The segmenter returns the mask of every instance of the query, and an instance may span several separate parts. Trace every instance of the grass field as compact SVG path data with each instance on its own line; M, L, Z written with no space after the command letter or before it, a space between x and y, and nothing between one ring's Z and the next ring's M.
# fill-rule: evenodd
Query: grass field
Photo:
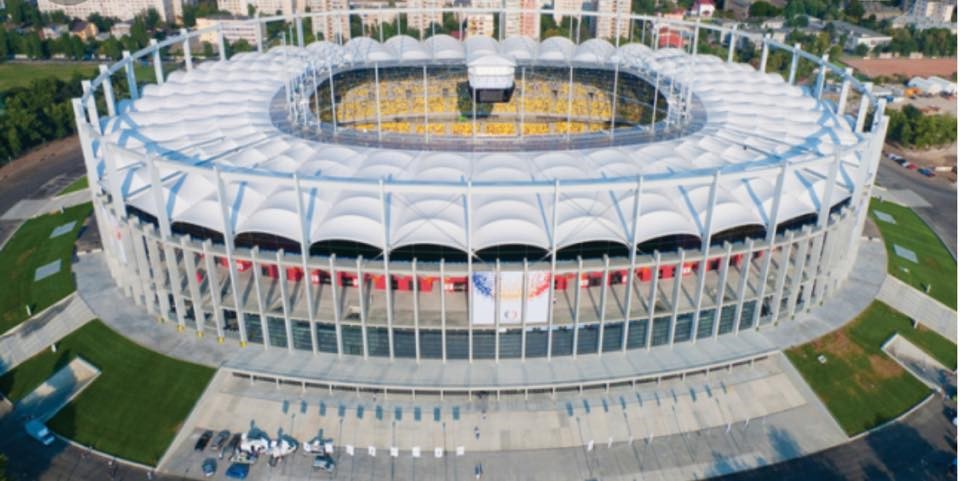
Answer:
M787 351L787 355L848 435L854 435L894 418L918 403L928 394L929 389L881 350L881 345L895 333L899 333L949 366L956 367L956 345L929 330L912 328L909 318L876 300L856 318L842 329ZM821 364L818 359L823 354L828 362Z
M86 176L84 176L79 178L70 184L61 191L58 195L62 195L74 192L88 188L88 180Z
M28 62L0 63L0 92L16 87L26 86L34 80L53 76L68 81L76 71L86 79L92 79L97 75L99 63L89 62L76 62L64 61L62 62ZM155 75L152 65L136 65L136 72L139 83L155 83ZM164 71L169 73L174 66L166 65Z
M80 443L123 458L151 465L155 465L174 438L178 430L212 377L214 369L176 360L146 349L114 332L97 319L59 341L57 354L47 350L0 377L0 390L8 394L11 399L18 399L26 395L59 368L80 355L101 370L101 375L47 424L52 430Z
M71 260L74 243L85 218L93 211L90 202L63 210L63 214L58 213L45 215L29 220L22 225L0 252L0 263L3 267L3 285L0 289L0 333L5 332L28 318L26 306L30 306L32 312L36 313L60 300L75 290L71 269ZM58 259L62 262L60 271L34 283L35 269ZM71 221L77 222L70 232L52 239L48 238L54 229Z
M929 284L930 288L929 296L954 309L957 307L957 264L939 238L920 217L910 209L894 203L871 199L870 214L883 235L888 259L888 273L923 292ZM895 244L916 252L919 263L915 263L896 254L894 250ZM895 218L896 224L879 220L876 214L877 210Z

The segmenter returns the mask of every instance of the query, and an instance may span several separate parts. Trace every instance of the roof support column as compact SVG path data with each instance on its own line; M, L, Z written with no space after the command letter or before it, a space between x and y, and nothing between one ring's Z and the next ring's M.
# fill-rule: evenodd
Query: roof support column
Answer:
M218 343L222 343L224 336L223 328L224 324L224 317L220 294L221 288L219 278L211 251L212 243L208 238L203 244L204 263L206 268L207 280L207 290L210 297L213 311L213 317L215 325Z
M641 196L643 185L643 178L638 175L637 182L634 194L634 200L631 231L630 232L630 237L629 272L627 277L625 299L624 327L622 334L622 351L626 351L627 347L628 331L631 315L633 294L636 277L636 266L638 231L639 221L641 210Z
M712 233L713 221L716 205L719 187L719 171L715 171L713 180L710 189L707 214L705 219L701 236L702 241L701 248L702 256L698 271L698 281L697 290L695 298L695 310L693 314L692 327L692 342L696 343L698 332L702 302L709 260L709 254L712 238Z
M519 135L522 139L524 137L525 121L525 103L526 81L526 70L525 66L521 66L521 88L520 111L520 124Z
M260 12L256 11L254 16L255 30L255 42L256 50L259 54L263 52L263 24L260 19Z
M109 67L105 64L101 64L99 67L100 74L107 74L101 83L101 87L103 91L108 116L112 117L116 115L115 97L113 92L112 79L109 73Z
M297 38L297 44L300 48L304 48L304 36L302 20L299 13L296 13L294 18Z
M318 354L318 345L313 291L312 286L312 278L308 261L310 254L311 241L308 228L307 210L305 208L303 201L303 189L298 174L294 172L293 179L297 201L297 210L300 223L299 229L300 231L301 263L303 271L304 280L303 284L304 298L307 304L307 311L311 334L311 343L313 354Z
M379 190L381 210L381 224L383 228L384 247L383 252L383 264L385 283L386 314L388 335L389 357L392 361L394 354L393 306L392 289L392 279L390 271L390 229L388 212L389 208L388 204L389 198L385 190L385 186L382 178L379 183Z
M222 23L218 23L217 30L217 37L219 60L222 61L227 61L226 47L226 43L223 31Z
M812 273L816 278L816 289L813 294L819 304L822 300L825 281L825 272L828 267L824 265L822 260L824 243L828 234L829 223L829 219L839 168L842 158L840 153L836 153L825 182L824 191L820 200L820 208L818 214L817 224L820 234L817 239L813 259L815 263L815 268Z
M82 89L87 98L85 108L89 123L91 124L94 131L98 135L102 133L102 127L99 120L99 114L97 108L95 94L92 89L91 84L89 80L83 80L81 83Z
M476 89L471 89L472 111L472 128L471 132L473 141L476 142L477 132L477 93Z
M337 354L338 358L342 358L343 351L342 346L342 333L340 296L338 292L338 288L339 278L335 262L336 256L332 252L328 260L331 291L330 293L333 307L335 330L335 334L337 346Z
M359 254L356 260L356 274L359 306L360 310L361 328L363 351L363 356L365 360L368 359L369 353L368 344L366 303L364 293L364 287L366 283L363 275L362 268L363 256Z
M421 359L421 349L419 319L419 279L417 271L417 258L414 257L411 264L413 281L413 313L415 340L415 358L418 364Z
M278 272L278 282L280 290L282 311L284 319L285 333L287 341L286 346L289 352L294 352L294 343L292 325L290 299L290 295L287 288L288 279L286 269L282 262L285 256L285 250L281 249L276 252L276 264Z
M785 182L788 172L788 161L784 160L781 164L780 174L778 176L770 212L767 215L768 222L766 228L764 254L762 262L759 285L759 296L758 305L753 314L753 321L752 325L757 329L760 327L759 322L763 311L762 307L765 301L770 267L775 246L775 243L779 221L779 214L784 188Z
M261 269L260 264L259 246L254 245L251 254L253 262L251 267L252 272L258 312L260 323L261 334L263 341L264 350L269 350L270 346L270 342L267 317L264 297L262 292L261 279Z
M468 359L472 364L473 358L473 328L475 320L473 316L474 291L473 286L473 257L474 255L472 243L472 180L467 181L465 202L466 206L466 219L467 229L466 233L467 249L467 281L466 285L468 302L467 306L468 332Z
M734 57L737 41L737 27L735 24L729 31L729 41L727 55L727 63L733 63Z
M855 130L858 134L863 132L866 117L869 109L870 100L870 96L869 96L873 86L872 82L866 82L864 85L864 90L861 92L860 103L856 119Z
M202 297L200 293L198 279L199 271L196 262L196 252L187 249L187 236L179 238L184 261L188 283L188 287L191 298L191 304L195 326L194 326L198 337L202 336L205 316L203 309Z
M214 172L217 191L218 203L220 210L221 217L224 227L224 242L228 264L228 268L232 292L234 300L234 308L237 315L240 337L240 345L245 347L247 340L245 325L242 314L242 305L240 293L237 282L236 263L234 259L234 253L235 249L234 240L233 221L230 214L231 210L228 204L227 194L222 175L218 167L214 167Z
M551 248L550 251L550 273L551 277L548 289L549 296L547 317L548 323L548 336L547 359L549 360L552 355L552 339L554 327L554 306L556 293L555 284L556 264L557 242L557 234L559 203L559 180L555 180L554 186L552 216L551 222L550 233Z
M799 245L799 252L794 255L793 265L792 269L794 273L790 284L788 296L788 309L787 316L792 319L795 315L799 297L800 289L804 281L804 268L810 244L810 236L811 230L809 224L801 230Z
M427 68L425 64L422 69L423 103L424 101L423 111L424 137L424 142L429 142L429 108L428 85Z
M659 94L660 82L660 75L659 70L656 73L654 96L652 104L652 110L651 114L650 125L651 131L654 129L656 121L657 115L657 107Z
M445 261L441 256L440 263L440 294L441 328L441 346L442 350L441 355L443 363L446 363L447 357L446 307L445 268ZM469 305L468 307L468 319L469 317Z
M847 67L844 71L840 92L837 104L836 113L838 116L843 117L844 115L849 94L850 84L853 71L852 67Z
M567 104L567 115L566 136L569 141L571 134L572 109L573 95L573 66L571 63L569 66L568 93Z
M333 73L333 65L327 65L328 75L328 81L330 88L330 95L331 115L334 135L336 135L338 129L337 112L337 106L335 98L335 89Z
M160 50L157 46L157 39L151 38L149 42L149 45L152 50L152 58L155 75L155 80L157 85L161 85L165 82Z
M741 321L746 292L752 268L752 262L754 251L754 246L755 242L752 238L747 241L747 251L743 255L740 268L740 275L737 298L737 304L734 319L736 326L735 331L738 335L743 324Z
M780 311L783 300L784 289L787 273L789 269L789 264L790 254L794 244L794 232L792 231L787 234L787 242L782 248L781 255L778 264L777 281L775 287L775 293L773 297L773 304L771 308L771 315L774 325L778 324Z
M127 76L127 87L130 94L130 100L136 100L140 97L140 93L137 87L137 72L133 70L133 60L130 56L130 52L124 49L123 54L123 69Z
M659 251L654 251L654 255L655 261L650 290L648 321L646 336L646 347L649 351L652 345L652 334L655 318L658 293L658 285L660 276L661 262L661 255Z
M717 338L719 335L719 328L721 321L728 274L729 272L729 266L731 258L732 244L728 242L724 242L724 247L725 251L720 269L720 277L717 292L715 299L715 305L714 324L712 327L712 337Z
M795 83L799 60L799 54L801 46L799 43L795 43L792 50L792 55L791 62L788 79L788 84L792 85Z
M682 289L683 272L686 256L686 252L683 248L679 249L680 255L679 261L674 270L674 279L671 306L670 334L669 343L671 347L674 345L676 335L680 296Z
M700 26L701 20L699 16L695 20L694 30L691 48L691 54L695 56L698 52L698 46L700 31Z
M618 86L620 63L618 60L615 65L613 88L611 98L612 96L612 105L610 121L610 137L613 138L615 129L615 125L618 103Z
M499 257L498 257L495 262L494 296L494 322L495 326L494 337L495 344L494 349L494 358L496 362L499 362L500 356L500 345L501 311L502 301L501 297L503 286L501 276L501 267Z
M186 72L192 71L193 67L191 52L190 40L187 29L183 28L180 31L180 35L183 37L182 48L184 59Z
M815 89L815 95L818 101L822 99L822 96L825 83L826 75L828 69L829 55L825 53L822 55L818 70L818 72Z
M529 280L528 279L528 262L527 258L523 259L522 289L521 293L522 297L521 308L521 360L525 361L526 357L527 333L527 301ZM554 273L551 273L550 282L554 282Z
M762 42L762 47L760 64L758 69L760 73L766 73L766 69L769 52L769 46L770 34L768 33L763 35Z
M573 321L572 352L572 356L575 360L577 356L577 346L579 334L579 324L582 298L581 291L582 290L581 283L584 275L582 258L578 255L577 259L578 267L575 285L576 290L574 304L575 309ZM548 354L552 345L552 339L548 345ZM552 328L547 332L552 335Z
M602 355L602 351L606 318L606 306L610 282L609 262L609 258L605 253L603 257L604 266L602 283L601 287L600 304L600 313L597 346L597 356Z

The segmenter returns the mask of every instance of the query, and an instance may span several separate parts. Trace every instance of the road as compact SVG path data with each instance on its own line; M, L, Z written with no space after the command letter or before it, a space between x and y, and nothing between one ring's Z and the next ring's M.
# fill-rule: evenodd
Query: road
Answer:
M927 178L916 172L903 168L885 157L880 160L880 168L877 175L876 184L890 190L910 189L929 203L931 207L915 208L914 210L927 222L946 244L955 257L957 253L957 191L956 186L938 178Z
M936 397L903 420L856 440L816 454L769 466L718 478L715 481L790 481L797 480L840 481L906 480L915 481L956 479L956 474L947 473L952 460L956 458L956 428L950 420L956 415L956 404Z

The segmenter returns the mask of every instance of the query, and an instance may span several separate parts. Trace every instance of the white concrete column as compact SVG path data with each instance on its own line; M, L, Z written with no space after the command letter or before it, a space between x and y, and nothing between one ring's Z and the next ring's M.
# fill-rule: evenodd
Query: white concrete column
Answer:
M198 336L202 336L205 323L205 316L202 298L199 288L199 283L197 278L198 270L195 257L197 253L187 249L187 237L180 237L180 244L185 264L188 287L190 293L196 332Z
M265 301L262 290L261 281L261 265L259 251L259 246L254 245L251 252L252 264L251 268L258 312L260 320L260 326L263 346L265 350L271 349L269 336L267 314L265 306Z
M308 210L305 208L303 200L303 188L298 174L294 173L293 178L294 188L297 201L297 209L300 226L299 225L301 260L301 267L303 271L304 280L303 285L303 293L306 304L308 316L308 321L310 326L312 350L314 354L318 354L318 344L316 324L315 300L312 285L312 278L309 266L309 261L311 241L308 225L309 221L308 216Z
M124 224L125 232L134 257L134 262L128 264L131 273L136 275L136 279L131 284L133 290L136 303L141 305L145 305L147 311L151 314L155 313L153 295L154 291L150 285L147 266L144 252L143 239L140 229L140 224L138 219L134 217L129 219Z
M419 320L419 280L417 268L417 259L415 256L411 262L412 275L413 281L413 313L415 341L415 360L419 363L421 359L421 346ZM442 289L442 281L441 283L441 291Z
M165 81L160 49L157 46L157 39L151 38L149 42L149 45L152 50L152 57L155 76L156 85L162 85Z
M706 278L709 259L710 246L712 242L712 234L713 220L719 187L719 171L715 171L714 177L711 185L709 193L706 217L703 224L703 230L701 233L701 251L702 255L698 270L697 289L694 302L695 310L693 314L692 327L693 331L692 336L692 342L696 342Z
M219 60L222 61L227 61L226 46L226 41L224 36L222 23L218 23L217 30L217 40Z
M698 16L695 21L693 36L691 48L691 54L695 56L698 52L698 46L700 31L700 26L701 20L699 16Z
M792 318L795 316L800 289L804 281L804 268L810 243L810 230L809 226L805 226L801 231L799 243L799 250L794 256L792 269L793 275L789 289L789 299L787 317Z
M600 314L598 328L597 353L598 355L602 354L603 339L606 319L606 305L608 298L610 272L609 271L609 257L604 253L603 260L604 264L600 298Z
M548 303L549 307L547 319L548 321L548 336L547 359L549 360L552 356L552 339L554 328L554 305L556 301L555 283L556 271L557 235L559 208L560 183L558 179L554 181L553 203L551 216L550 239L551 243L550 256L550 283L548 289L549 301ZM579 310L577 314L579 317Z
M182 43L182 47L185 64L185 68L187 72L191 72L193 68L191 50L187 29L184 28L180 30L180 35L184 38Z
M715 305L714 324L712 327L712 336L716 339L719 335L719 329L722 313L730 264L732 248L732 244L728 242L724 242L724 254L722 262L720 266L719 280L715 300Z
M734 25L729 32L729 42L727 56L727 63L733 63L737 40L737 25Z
M275 258L278 274L278 281L281 299L282 312L284 317L285 333L287 340L287 346L288 352L294 352L294 341L293 337L290 300L290 295L287 288L288 279L286 273L286 266L282 264L285 254L282 248L275 253Z
M131 100L135 100L139 98L139 94L133 62L129 51L123 51L123 57L126 80L127 80L129 96Z
M473 362L473 332L474 322L472 308L474 300L473 291L473 260L474 252L472 246L472 181L468 179L467 186L465 204L466 210L465 214L467 227L466 231L467 251L467 289L468 303L467 307L468 335L468 358L469 362Z
M255 46L258 53L263 53L263 24L260 20L260 11L255 12L254 21L256 26L255 31Z
M766 73L767 62L769 54L769 44L770 34L764 34L762 41L762 47L760 63L758 71L762 73Z
M661 260L661 255L659 251L655 251L654 254L655 261L650 290L648 321L646 341L646 347L649 351L652 345L652 335L653 327L656 311L656 306L658 295L658 285L660 276Z
M356 259L356 273L358 285L358 297L360 312L363 349L363 355L364 359L368 359L369 354L367 328L367 313L364 292L365 281L362 269L363 256L359 255Z
M793 45L791 62L788 79L788 84L793 85L795 82L798 67L799 57L799 53L801 50L801 43L796 43Z
M683 271L686 258L686 251L682 247L679 251L680 255L679 260L674 271L674 279L671 306L671 311L669 345L673 347L675 340L677 322L679 307L680 297L682 290Z
M855 131L862 134L870 102L870 95L873 86L872 82L866 82L864 85L864 90L861 94L860 103L856 119Z
M328 261L330 280L330 293L334 314L335 332L337 347L337 353L338 357L342 357L342 328L341 321L340 296L338 293L338 287L339 278L336 267L335 254L331 254Z
M581 314L582 290L583 289L580 284L584 274L582 258L578 255L577 260L578 266L576 282L575 281L576 288L574 304L573 333L572 341L573 345L572 352L572 357L576 360L577 354L577 348L579 333L579 323ZM551 353L552 343L552 328L548 332L548 353Z
M112 83L112 79L109 73L109 67L105 64L101 64L99 67L100 74L105 75L101 84L105 101L108 116L112 117L116 115L116 106Z
M779 316L783 299L783 295L786 278L789 268L789 262L791 251L793 247L795 234L792 231L787 234L787 242L782 246L778 263L776 267L777 277L771 309L771 317L774 325L779 324Z
M755 240L750 238L747 242L747 249L742 258L740 269L740 275L737 298L737 304L734 317L735 323L735 333L740 333L741 319L746 292L751 270Z
M819 67L818 72L817 80L815 90L815 95L818 100L822 99L823 90L825 84L826 74L829 68L829 55L825 53L822 55Z
M837 107L836 114L841 117L844 115L849 94L850 83L853 73L853 69L850 67L846 67L844 71Z
M304 48L304 34L303 30L302 19L298 12L295 17L295 24L297 39L297 44L301 49Z
M445 270L445 261L441 256L439 269L440 275L440 302L441 324L441 332L442 362L445 363L447 359L447 343L446 320L446 296L445 281L446 277ZM468 305L468 324L469 322L469 307Z
M500 330L501 326L500 317L500 311L502 303L501 294L502 294L501 269L499 257L495 260L494 297L494 324L495 328L494 333L494 349L494 358L497 363L500 357Z
M220 211L221 220L225 228L223 232L229 278L234 302L234 307L237 317L239 336L241 347L245 347L247 340L245 324L242 314L243 305L237 280L238 276L236 268L233 223L230 214L230 208L225 183L219 168L214 167L215 182L217 190L218 203Z
M166 278L166 271L162 266L160 259L160 252L157 245L158 239L157 228L151 224L144 224L144 238L146 241L146 248L147 259L149 263L149 273L152 284L156 293L159 309L159 316L162 321L166 321L171 309L168 293L169 293L168 282Z
M528 285L529 281L528 274L528 262L525 257L523 260L522 283L521 296L522 300L521 304L521 360L525 360L526 358L527 330L527 316L526 301L528 294ZM551 284L556 282L555 278L551 276L550 280Z
M95 133L98 135L102 133L102 127L99 120L99 114L97 108L95 96L89 80L83 80L81 83L82 89L87 98L85 107L89 121ZM91 188L95 184L91 181Z
M392 279L390 269L390 230L388 210L388 206L389 198L386 192L382 178L379 182L379 193L381 225L383 229L383 239L384 243L383 254L383 273L385 280L385 289L386 313L388 337L389 357L392 361L394 357L393 303L392 288Z
M207 275L207 285L213 311L213 317L219 344L223 342L224 335L223 331L224 321L223 310L221 304L220 293L221 289L217 271L214 263L212 249L212 243L208 238L203 244L204 261Z
M626 286L625 303L624 326L622 337L622 351L626 351L627 347L628 332L630 323L634 286L636 279L636 268L638 229L639 220L641 213L641 197L643 186L643 178L638 176L636 190L635 188L631 231L630 232L629 272Z

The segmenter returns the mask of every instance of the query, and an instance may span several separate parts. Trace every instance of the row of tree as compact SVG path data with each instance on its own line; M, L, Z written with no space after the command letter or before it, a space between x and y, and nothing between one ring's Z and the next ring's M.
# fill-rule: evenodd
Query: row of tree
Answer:
M902 110L887 109L887 113L890 120L887 139L907 147L920 148L938 147L951 144L957 141L957 118L952 115L943 114L931 115L925 115L918 109L911 105L905 105Z

